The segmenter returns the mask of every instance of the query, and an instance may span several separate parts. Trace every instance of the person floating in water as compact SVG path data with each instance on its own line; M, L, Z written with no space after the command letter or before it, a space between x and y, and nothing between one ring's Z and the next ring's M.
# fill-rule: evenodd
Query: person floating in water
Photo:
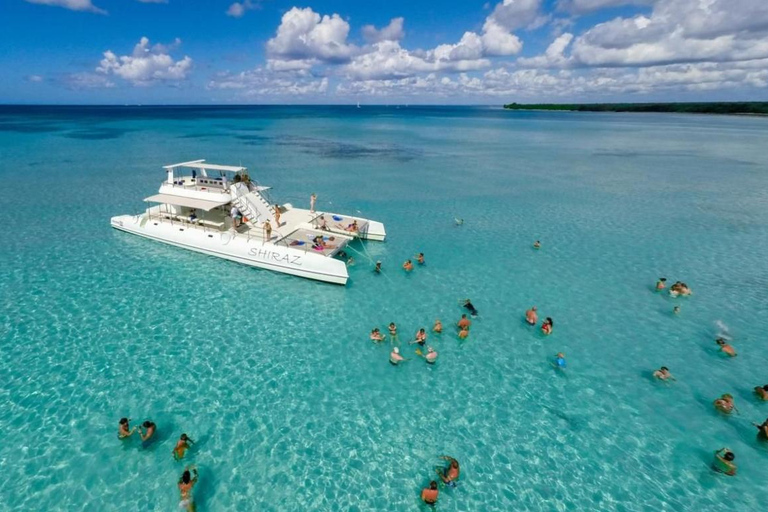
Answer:
M752 423L758 430L758 438L763 441L768 441L768 418L761 424Z
M462 327L459 332L458 335L460 339L465 339L468 337L469 333L469 328L467 327Z
M389 333L391 337L393 340L397 338L397 327L395 323L391 322L388 327Z
M198 480L198 472L195 466L187 466L178 482L178 486L180 493L179 509L184 509L189 512L195 512L195 507L192 496L192 491L194 486Z
M713 402L714 407L719 411L725 414L730 414L734 411L738 412L738 410L735 406L733 396L729 393L724 394Z
M550 317L546 317L545 321L542 323L541 330L543 334L548 335L552 333L553 327L553 322L551 318Z
M393 347L389 360L391 364L396 366L401 362L406 361L406 360L399 352L399 348L397 347Z
M181 460L184 456L186 452L190 447L195 442L186 435L188 434L182 433L173 451L173 455L176 460Z
M441 321L438 319L436 319L432 331L438 334L442 332L443 327Z
M346 265L349 266L354 266L355 264L354 258L350 256L347 260Z
M724 353L730 357L736 357L737 355L736 350L729 344L728 344L724 338L717 338L716 341L717 345L720 347L720 351Z
M119 424L118 439L125 439L131 436L136 432L137 428L130 428L129 423L130 419L124 417L119 420Z
M471 302L470 299L465 299L463 306L465 308L470 312L471 316L475 317L478 316L479 312L478 311Z
M538 320L537 310L536 306L534 306L527 310L525 314L526 322L530 325L534 326L537 324Z
M665 284L667 280L666 278L662 277L660 278L659 278L656 284L656 290L659 291L664 290L666 285Z
M676 380L666 366L662 366L661 368L653 372L653 377L660 380L665 381L670 380L674 381Z
M465 221L461 218L454 218L455 224L457 226L462 226L464 222Z
M410 259L407 259L402 266L403 269L407 272L408 272L412 271L414 267Z
M438 352L433 349L434 348L430 346L428 347L427 348L427 353L425 357L426 362L430 364L434 364L436 361L438 357Z
M715 452L715 460L713 464L713 469L718 472L731 476L735 476L737 472L737 465L733 462L735 459L735 454L727 448L721 448Z
M533 245L533 248L536 249L540 249L541 247L541 242L538 240L536 240Z
M442 455L440 458L449 462L449 466L442 468L436 468L436 472L443 482L450 487L456 487L456 482L460 476L460 468L458 460L449 456Z
M419 253L417 256L417 261L419 265L423 265L425 264L425 260L424 253Z
M762 400L764 401L768 401L768 383L767 385L759 386L755 387L754 390L755 394Z
M685 296L692 295L692 292L688 286L682 282L678 281L670 287L669 293L672 297L676 297L680 295Z
M380 274L382 270L382 265L381 261L377 261L375 265L374 271L376 274Z
M458 326L460 330L468 330L471 324L471 321L467 318L466 314L462 314L461 318L457 325Z
M142 446L147 447L151 442L154 435L156 431L156 427L155 423L149 420L146 420L139 429L140 436L142 441Z
M680 306L677 305L673 307L673 314L678 315L680 312Z
M556 354L553 365L556 369L565 369L567 366L567 364L564 353L560 352Z
M371 340L375 342L379 342L383 341L385 337L380 331L378 328L374 328L371 332L370 337Z
M426 332L424 328L421 328L416 334L415 338L417 338L413 341L409 342L409 344L412 344L417 343L422 346L426 343L427 336Z
M439 493L438 488L438 483L434 480L430 482L429 487L423 489L421 493L421 498L426 504L431 505L435 505L437 502Z

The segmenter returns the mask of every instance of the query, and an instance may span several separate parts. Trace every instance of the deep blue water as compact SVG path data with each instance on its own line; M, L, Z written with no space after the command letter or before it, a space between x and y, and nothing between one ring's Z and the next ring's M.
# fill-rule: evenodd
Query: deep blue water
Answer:
M752 387L766 383L768 204L768 120L762 118L633 114L504 112L500 109L460 107L285 107L0 107L0 367L0 510L172 510L178 502L176 482L184 466L170 453L181 431L199 442L188 458L199 466L198 510L426 510L417 497L444 452L462 461L461 485L442 490L438 510L640 510L756 511L768 500L764 479L768 451L750 424L768 417L768 405L753 398ZM110 216L138 212L165 176L161 165L200 158L222 164L242 164L281 201L306 206L310 192L318 193L318 207L384 221L390 238L384 243L356 244L350 284L344 288L266 272L168 247L110 229ZM428 340L441 354L434 368L416 358L395 369L387 363L388 346L368 342L369 330L397 321L403 353L412 357L411 335L440 317L447 331ZM148 451L115 438L120 416L157 422L160 439ZM459 341L454 330L463 297L470 297L481 312L467 340ZM739 475L731 479L710 471L712 452L724 445L736 452ZM658 276L688 282L695 295L680 300L652 291ZM533 304L556 324L548 338L523 325L522 313ZM728 418L715 412L710 402L726 391L734 395L740 413ZM740 356L729 360L718 355L713 338L726 327ZM667 364L678 380L670 386L652 382L652 370ZM423 250L428 264L405 276L399 264ZM558 350L566 353L569 369L558 374L549 363ZM370 272L375 258L384 261L384 275Z

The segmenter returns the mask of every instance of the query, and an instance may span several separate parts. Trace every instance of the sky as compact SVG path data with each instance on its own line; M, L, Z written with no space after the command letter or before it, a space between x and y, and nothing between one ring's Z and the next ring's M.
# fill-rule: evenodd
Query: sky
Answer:
M0 0L0 103L91 104L477 104L528 103L768 100L768 0L506 0L489 2L465 0L389 0L385 2L343 0L157 0Z

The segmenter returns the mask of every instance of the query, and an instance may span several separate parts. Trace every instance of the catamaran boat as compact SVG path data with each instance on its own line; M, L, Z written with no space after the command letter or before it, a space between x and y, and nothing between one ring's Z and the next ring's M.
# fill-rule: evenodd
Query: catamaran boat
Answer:
M182 248L256 267L325 282L345 285L348 279L347 267L341 253L353 239L384 241L386 234L383 223L349 215L314 210L314 195L310 209L296 208L290 204L277 205L270 200L267 192L270 187L260 185L249 176L245 167L210 164L203 159L164 166L166 177L157 194L143 199L149 206L142 214L113 216L110 223L116 229Z

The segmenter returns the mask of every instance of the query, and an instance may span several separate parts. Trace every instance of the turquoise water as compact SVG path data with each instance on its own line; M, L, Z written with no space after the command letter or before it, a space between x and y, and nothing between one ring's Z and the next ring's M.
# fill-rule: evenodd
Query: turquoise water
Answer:
M768 448L756 440L754 426L768 415L768 404L755 401L750 389L766 382L768 199L765 154L768 120L751 118L628 114L530 113L471 108L299 107L217 108L0 108L0 304L0 510L174 510L178 501L177 480L184 466L169 454L182 431L199 442L188 458L199 466L198 510L426 510L417 497L444 452L462 461L461 485L442 491L437 510L563 510L676 511L759 510L768 498L764 479ZM110 216L138 212L164 176L161 165L199 158L226 164L243 164L282 201L305 206L314 191L320 208L363 215L386 223L389 240L360 246L347 288L270 273L172 248L110 229ZM471 297L481 314L463 343L451 328L428 340L441 354L434 368L417 358L397 368L388 365L388 347L367 341L371 327L398 323L405 355L413 333L440 317L447 326L459 320L461 297ZM120 416L156 421L160 439L149 449L115 439ZM724 445L735 451L740 475L731 479L709 470L713 451ZM556 323L548 339L522 324L523 311L534 304ZM659 275L689 283L695 295L675 300L652 291ZM718 321L727 326L740 356L726 361L714 349ZM710 401L730 391L741 414L725 418L714 411ZM679 381L668 386L651 381L650 372L667 364ZM405 276L398 266L421 250L428 264ZM558 350L567 353L568 370L558 374L549 363ZM385 274L374 276L367 256L384 261Z

